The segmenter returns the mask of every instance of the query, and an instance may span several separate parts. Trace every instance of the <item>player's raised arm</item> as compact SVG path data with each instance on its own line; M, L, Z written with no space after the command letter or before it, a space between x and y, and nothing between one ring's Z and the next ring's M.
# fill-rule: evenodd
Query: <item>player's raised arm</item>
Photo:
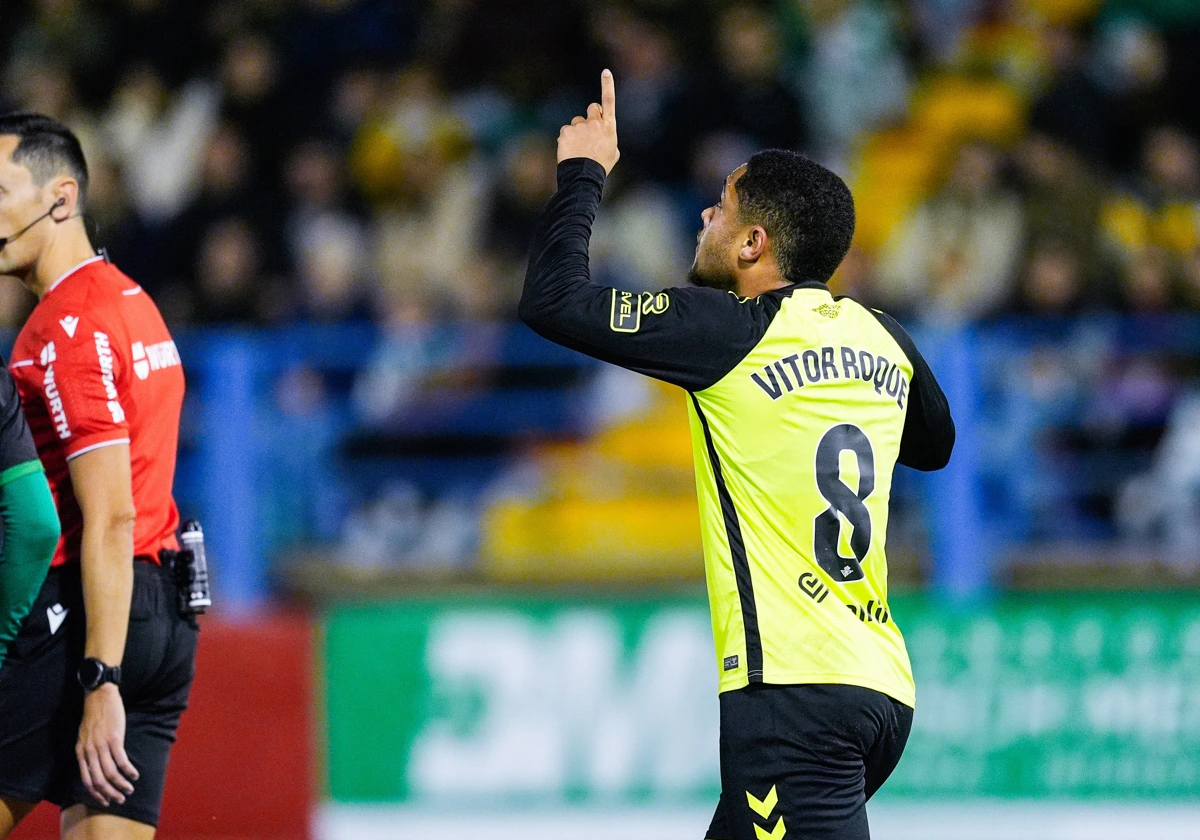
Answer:
M755 313L733 296L715 288L675 288L638 294L591 282L588 251L593 221L599 206L606 177L618 159L615 85L610 71L601 77L601 102L589 105L586 116L578 116L561 129L558 141L558 190L543 211L534 233L519 311L520 319L544 337L594 357L696 391L719 381L746 353L758 331L730 329L730 322L754 319Z

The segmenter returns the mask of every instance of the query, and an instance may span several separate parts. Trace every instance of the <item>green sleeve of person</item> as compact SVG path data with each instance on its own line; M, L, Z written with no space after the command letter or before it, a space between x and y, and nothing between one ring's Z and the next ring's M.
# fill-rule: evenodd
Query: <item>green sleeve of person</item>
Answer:
M0 474L0 520L3 526L3 544L0 550L0 665L4 660L9 644L17 634L43 583L60 535L60 524L52 496L40 461L32 460L17 465Z

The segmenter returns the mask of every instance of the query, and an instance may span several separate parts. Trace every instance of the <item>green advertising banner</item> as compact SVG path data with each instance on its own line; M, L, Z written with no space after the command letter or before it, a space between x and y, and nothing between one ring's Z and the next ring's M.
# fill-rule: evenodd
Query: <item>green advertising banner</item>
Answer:
M519 806L535 803L688 805L714 802L718 790L716 673L707 608L702 596L603 598L490 597L418 600L335 608L328 616L325 648L330 789L334 801ZM908 641L918 685L918 707L910 746L884 794L896 798L965 797L1186 800L1200 792L1200 597L1135 592L1111 596L1076 594L1010 596L986 606L957 611L916 596L892 598L891 608Z

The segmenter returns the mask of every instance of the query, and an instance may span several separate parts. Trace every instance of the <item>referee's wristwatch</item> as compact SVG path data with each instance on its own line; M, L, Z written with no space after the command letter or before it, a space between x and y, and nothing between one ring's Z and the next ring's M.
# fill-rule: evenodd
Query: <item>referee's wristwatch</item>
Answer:
M121 666L108 666L100 660L95 658L84 658L77 669L77 679L85 692L93 691L107 682L119 686L121 681Z

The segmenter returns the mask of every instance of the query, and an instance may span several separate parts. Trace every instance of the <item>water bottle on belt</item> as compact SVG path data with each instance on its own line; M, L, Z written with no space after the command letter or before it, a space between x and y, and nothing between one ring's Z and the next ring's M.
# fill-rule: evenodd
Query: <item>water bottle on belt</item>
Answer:
M197 520L191 519L183 523L180 535L181 550L176 560L175 567L179 613L187 615L203 614L211 604L211 598L202 525Z

